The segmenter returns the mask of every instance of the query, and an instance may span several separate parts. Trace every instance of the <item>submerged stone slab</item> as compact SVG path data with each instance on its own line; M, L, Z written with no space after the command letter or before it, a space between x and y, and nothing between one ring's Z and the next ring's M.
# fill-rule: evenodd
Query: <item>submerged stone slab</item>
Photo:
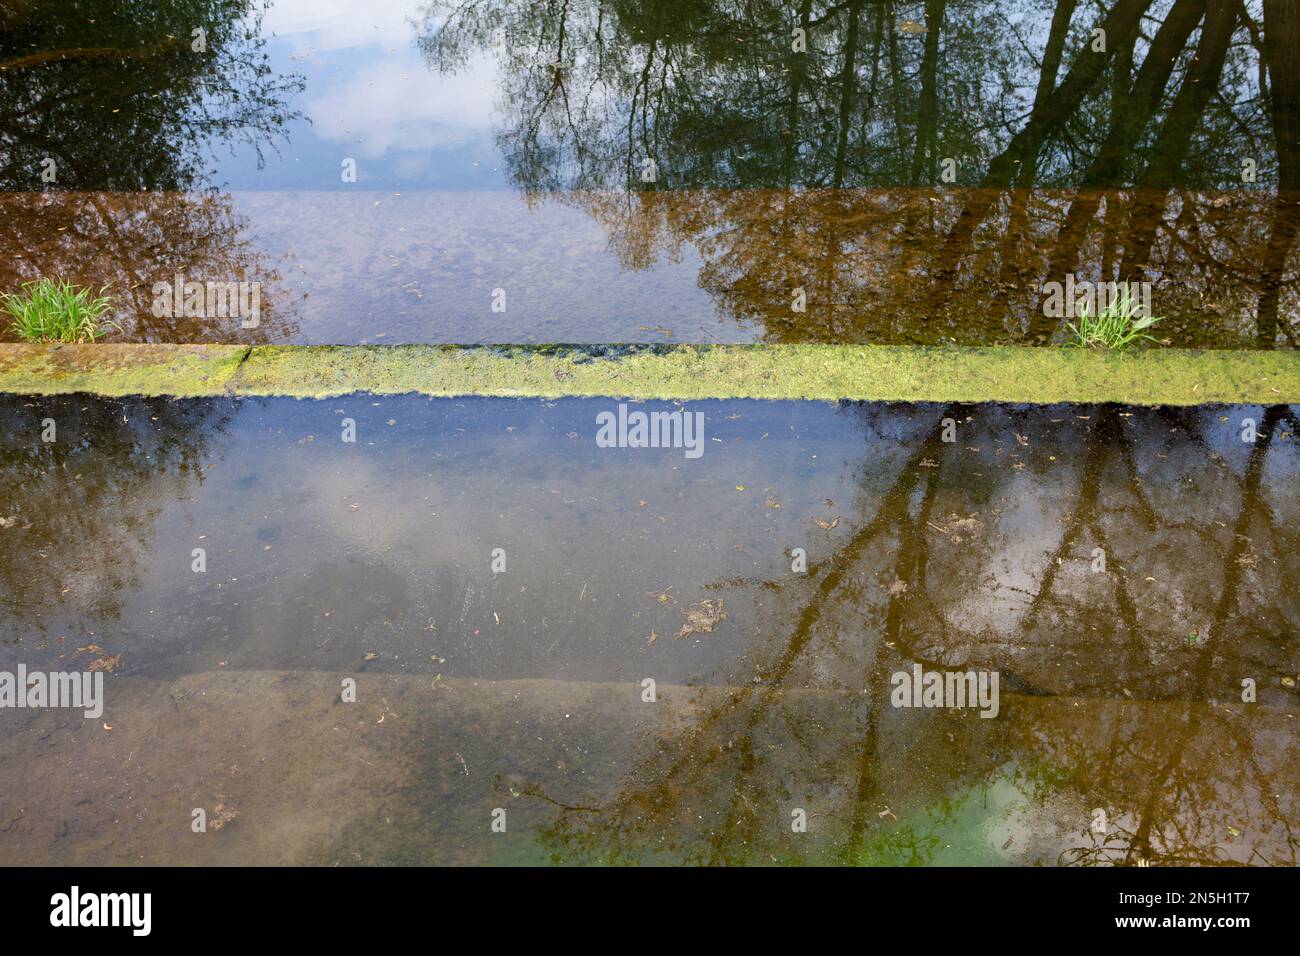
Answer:
M80 391L116 396L131 394L191 396L231 394L254 396L328 397L352 393L553 397L597 395L638 399L757 398L772 399L1001 402L1034 404L1115 402L1133 405L1270 404L1300 402L1300 358L1292 351L1202 351L1161 349L1122 354L1071 348L877 346L799 344L739 346L261 346L156 345L0 346L0 392L50 394Z
M4 865L290 865L615 863L1097 865L1151 858L1184 864L1289 863L1297 793L1284 782L1296 756L1293 707L1009 695L997 721L952 711L903 712L855 689L660 685L655 703L643 702L638 682L500 681L301 671L200 672L169 681L113 676L102 719L59 710L0 711L0 757L20 784L0 794ZM792 807L807 812L807 832L791 830ZM1092 832L1096 806L1106 808L1106 833ZM341 699L344 679L355 679L355 703ZM502 810L509 827L494 833L489 822ZM194 831L195 809L204 811L205 832Z

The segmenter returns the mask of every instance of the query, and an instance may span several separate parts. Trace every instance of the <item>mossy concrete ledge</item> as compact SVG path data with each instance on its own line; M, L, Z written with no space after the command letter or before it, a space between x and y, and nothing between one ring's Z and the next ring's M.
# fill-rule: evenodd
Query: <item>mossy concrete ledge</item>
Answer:
M135 395L161 395L181 397L199 397L225 394L237 370L251 349L241 345L172 345L99 343L50 345L0 344L0 392L36 395L88 393L112 397Z
M1070 348L873 346L869 345L597 346L237 346L100 344L54 346L0 345L0 391L27 394L81 392L122 395L331 397L351 393L542 397L603 396L642 399L748 398L838 400L1004 402L1008 403L1111 402L1139 405L1300 403L1300 353L1288 351L1200 351L1153 349L1123 355Z

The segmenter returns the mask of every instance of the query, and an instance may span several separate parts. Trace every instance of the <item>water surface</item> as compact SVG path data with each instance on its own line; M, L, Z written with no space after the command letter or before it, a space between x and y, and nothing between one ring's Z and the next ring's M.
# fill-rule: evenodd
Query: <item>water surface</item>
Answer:
M1300 79L1285 52L1300 44L1300 17L1290 5L1220 0L947 0L780 4L647 3L385 0L359 8L346 2L26 1L0 16L0 245L0 289L51 273L116 290L121 339L154 341L425 342L799 341L1046 344L1067 333L1065 318L1043 314L1048 282L1148 282L1160 340L1180 346L1293 348L1296 339L1295 240L1300 226ZM153 284L180 274L193 281L259 281L265 310L257 330L220 316L156 317Z
M440 400L356 395L332 401L5 399L0 403L0 670L106 668L106 711L95 721L66 710L1 710L0 859L7 863L791 862L1116 864L1295 863L1299 555L1295 407L1166 409L704 402L706 450L598 448L595 416L615 401ZM891 675L913 667L999 672L1000 711L894 708ZM201 835L189 829L194 807L224 823ZM490 831L495 808L507 810L507 832ZM807 833L791 832L794 810L808 814ZM44 419L57 422L57 441L41 442ZM357 681L357 702L342 700L345 678ZM1257 440L1242 442L1243 419L1255 422ZM1243 679L1256 682L1256 700L1243 703Z

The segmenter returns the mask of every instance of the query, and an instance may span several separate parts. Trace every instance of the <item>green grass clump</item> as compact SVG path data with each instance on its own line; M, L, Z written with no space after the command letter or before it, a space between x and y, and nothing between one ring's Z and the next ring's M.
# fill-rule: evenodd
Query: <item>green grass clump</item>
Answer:
M1144 331L1162 319L1155 317L1142 317L1138 315L1138 305L1126 287L1118 300L1109 302L1104 310L1094 317L1089 315L1087 304L1080 306L1078 327L1071 323L1066 323L1074 337L1073 344L1082 347L1124 350L1143 340L1157 342L1155 338Z
M62 280L44 278L23 285L20 293L0 293L0 306L12 319L9 330L24 342L56 342L65 343L92 342L106 332L106 327L114 324L101 318L111 307L111 300L105 293L107 286L94 293L89 289L76 287Z

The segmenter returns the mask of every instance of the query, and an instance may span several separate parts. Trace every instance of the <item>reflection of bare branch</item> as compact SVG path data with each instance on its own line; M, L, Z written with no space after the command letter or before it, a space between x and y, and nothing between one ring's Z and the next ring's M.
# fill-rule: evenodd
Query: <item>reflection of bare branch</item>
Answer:
M1099 24L1108 34L1108 53L1066 49L1077 3L1057 0L1041 58L1000 46L947 3L927 2L927 19L936 21L923 44L898 43L893 3L876 4L873 26L856 3L803 2L791 13L769 3L712 6L684 19L665 17L655 4L633 14L589 0L568 0L523 11L506 2L448 8L432 3L419 40L432 67L455 70L491 27L505 23L502 149L512 178L530 197L555 192L601 221L627 268L648 268L662 251L693 243L704 262L699 279L725 317L759 323L774 341L978 342L1049 339L1060 322L1041 313L1041 282L1063 280L1083 255L1082 276L1127 277L1151 227L1172 241L1155 243L1147 257L1159 273L1161 334L1175 344L1218 347L1256 342L1255 325L1278 329L1265 345L1294 334L1285 318L1295 299L1281 260L1266 253L1285 237L1267 226L1273 207L1266 192L1211 193L1206 188L1240 183L1223 138L1242 125L1263 142L1262 90L1238 88L1246 50L1222 45L1237 17L1234 4L1183 0L1154 15L1147 0L1106 4ZM1036 90L1032 105L1004 92L967 99L959 63L976 52L1018 66L1016 89ZM984 186L931 193L897 188L929 180L940 142L946 156L961 157L964 179ZM1180 147L1189 122L1208 142L1196 151L1178 150L1177 179L1161 186L1166 157L1144 145L1154 135ZM788 23L826 23L826 39L805 55L790 55L782 39ZM654 157L659 178L653 191L630 183L642 158ZM808 312L791 314L790 290L806 281ZM1112 51L1143 48L1141 63L1114 63ZM1087 127L1103 109L1107 135L1096 144ZM1157 23L1152 39L1135 43L1143 17ZM558 44L563 66L533 62ZM937 69L937 49L952 67Z
M1223 659L1249 666L1229 627L1242 586L1251 516L1260 513L1266 457L1272 436L1291 411L1276 407L1268 413L1247 468L1232 543L1223 553L1223 583L1214 600L1210 637L1191 652L1190 676L1173 699L1158 690L1165 676L1149 655L1151 630L1142 626L1129 572L1112 568L1114 605L1091 602L1073 609L1081 617L1061 620L1072 638L1062 648L1125 686L1125 696L1027 696L1021 689L1058 665L1057 630L1019 624L1000 641L978 644L978 658L961 656L966 627L955 615L980 575L950 561L970 550L936 552L945 499L988 465L965 466L959 449L940 444L935 429L913 446L848 538L798 582L775 589L786 609L772 622L766 663L760 648L749 657L761 684L699 692L702 708L636 765L616 793L580 821L563 818L546 833L553 846L575 853L638 859L646 852L716 863L749 859L930 860L949 840L943 829L956 825L957 796L972 782L994 779L1007 759L1016 766L1010 779L1115 815L1104 837L1064 817L1035 817L1038 845L1030 857L1075 865L1130 865L1139 858L1189 864L1293 862L1295 803L1283 781L1289 762L1281 716L1212 702ZM1080 485L1063 534L1067 542L1089 532L1117 552L1125 550L1105 517L1119 515L1125 535L1150 536L1172 526L1157 495L1167 480L1138 471L1134 432L1117 408L1096 409L1077 453ZM899 718L883 693L892 661L917 661L931 669L989 667L1002 673L1005 721L973 722L978 735L948 751L938 730L970 734L972 720L906 721L907 743L899 743ZM818 848L802 850L781 842L773 809L810 802L823 814ZM884 807L906 810L904 792L924 785L910 776L920 762L942 779L924 816L884 820ZM1042 436L1041 411L1011 411L1015 429ZM1101 489L1118 473L1131 503L1119 508ZM1061 580L1043 572L1041 608L1054 605ZM1039 665L1014 650L1027 644L1052 654ZM1007 420L996 413L985 420L995 434ZM1225 740L1243 759L1224 760ZM826 690L827 681L866 693ZM960 410L950 406L935 417L958 417ZM901 587L863 585L873 577ZM1249 835L1229 842L1229 827Z

